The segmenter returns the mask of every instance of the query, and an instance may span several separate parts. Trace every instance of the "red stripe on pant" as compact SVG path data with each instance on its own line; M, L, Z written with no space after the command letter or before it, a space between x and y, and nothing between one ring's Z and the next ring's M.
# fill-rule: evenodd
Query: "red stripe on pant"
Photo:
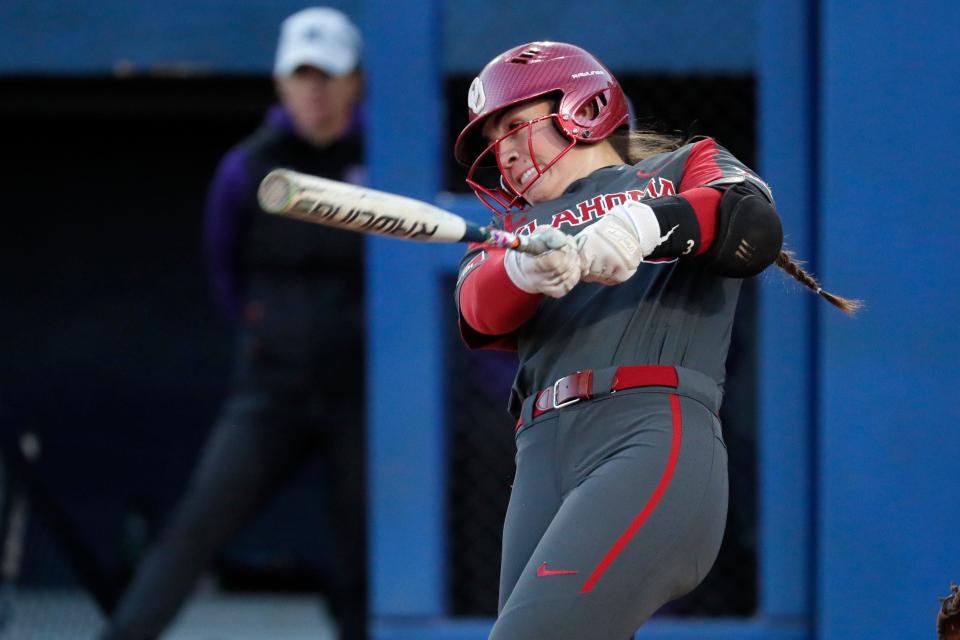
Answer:
M671 393L670 399L672 418L672 437L670 454L666 466L658 484L653 493L641 511L607 552L601 561L591 574L581 589L580 593L587 593L592 590L601 577L643 525L658 505L672 480L680 452L682 436L682 421L679 396Z

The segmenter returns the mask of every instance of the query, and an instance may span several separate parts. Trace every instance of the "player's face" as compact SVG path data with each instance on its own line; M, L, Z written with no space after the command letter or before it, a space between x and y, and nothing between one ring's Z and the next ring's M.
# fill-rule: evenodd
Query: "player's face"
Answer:
M482 133L488 142L499 141L495 148L503 178L516 193L522 194L524 199L532 204L558 198L570 183L585 174L579 166L577 148L571 148L571 140L562 135L549 115L553 113L552 103L548 98L524 103L507 110L498 117L491 118L483 125Z
M282 102L289 112L298 133L315 145L327 146L345 134L350 124L354 107L360 97L361 83L359 73L355 72L344 76L332 76L321 70L310 66L300 66L289 76L276 78L277 90Z

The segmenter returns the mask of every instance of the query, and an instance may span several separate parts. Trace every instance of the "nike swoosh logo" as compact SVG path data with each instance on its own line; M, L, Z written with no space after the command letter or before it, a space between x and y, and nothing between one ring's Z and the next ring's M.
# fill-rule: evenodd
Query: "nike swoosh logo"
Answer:
M651 177L655 175L656 175L657 171L647 172L645 172L641 170L637 170L636 175L639 177Z
M677 229L680 225L674 225L665 235L661 236L659 240L658 245L663 243L667 241L670 237Z
M562 575L571 575L579 573L575 570L552 570L547 568L547 563L545 562L538 567L537 572L537 577L542 577Z

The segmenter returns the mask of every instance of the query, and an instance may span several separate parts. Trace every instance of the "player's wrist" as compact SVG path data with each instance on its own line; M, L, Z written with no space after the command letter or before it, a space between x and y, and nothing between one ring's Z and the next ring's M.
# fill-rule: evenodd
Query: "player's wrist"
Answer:
M659 222L652 208L646 204L635 201L628 201L612 208L598 221L580 233L577 244L583 280L608 285L620 284L633 276L643 259L653 251L661 239Z
M661 228L659 220L653 208L646 204L638 201L630 200L611 210L607 215L612 215L614 220L621 223L623 227L631 232L637 245L641 260L651 254L661 242Z

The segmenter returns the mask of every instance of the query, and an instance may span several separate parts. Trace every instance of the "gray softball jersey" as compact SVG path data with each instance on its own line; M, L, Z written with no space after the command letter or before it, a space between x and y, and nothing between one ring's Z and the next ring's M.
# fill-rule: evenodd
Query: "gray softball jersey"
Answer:
M556 379L579 370L642 364L677 365L707 374L722 388L733 319L742 280L712 274L701 261L692 258L700 244L699 229L661 229L662 236L688 232L691 237L670 239L690 251L687 257L642 263L633 277L618 286L581 282L563 299L543 298L534 316L514 333L519 365L509 404L510 413L518 417L522 400L553 383ZM573 236L600 218L606 211L629 198L645 202L656 209L658 200L674 196L682 190L711 185L721 186L746 179L766 187L755 174L710 138L655 156L636 164L603 168L573 183L561 197L493 220L493 225L525 235L540 225L551 225ZM483 348L495 338L466 330L463 335L470 347ZM468 252L461 263L461 282L468 273L481 247ZM695 162L689 162L695 149Z

